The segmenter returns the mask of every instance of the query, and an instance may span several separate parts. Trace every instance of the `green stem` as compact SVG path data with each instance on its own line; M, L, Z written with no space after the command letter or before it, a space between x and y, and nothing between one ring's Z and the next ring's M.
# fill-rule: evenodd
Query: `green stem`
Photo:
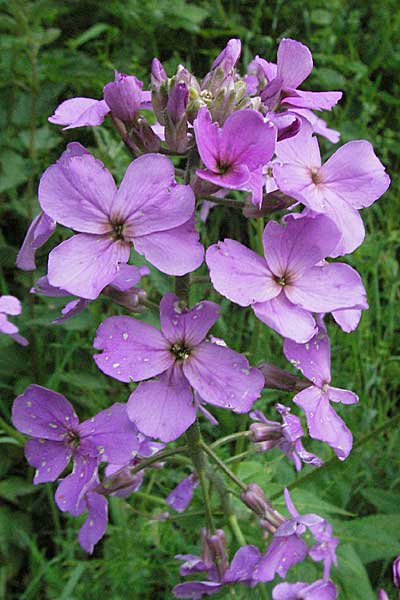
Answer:
M250 432L246 431L242 431L240 432L234 433L219 439L211 444L210 447L214 449L220 446L231 442L243 437L248 437Z
M225 462L226 465L229 464L240 461L249 457L257 453L257 450L254 448L250 448L250 449L239 454L237 454L228 458Z
M210 533L214 532L215 530L211 505L207 484L205 458L202 449L203 444L199 424L197 419L194 424L189 428L186 434L188 452L192 460L196 472L199 479L201 491L203 496L205 515L208 529Z
M216 204L225 206L230 207L243 209L245 206L245 201L241 200L237 200L232 198L220 198L213 196L208 196L200 195L195 198L199 201L203 201L205 200L210 201Z
M25 444L25 437L17 431L10 425L1 417L0 418L0 429L7 433L8 435L14 439L22 446Z
M230 526L235 537L239 545L242 546L246 545L246 541L242 532L239 525L236 515L233 513L231 513L228 518Z
M295 481L289 484L277 492L269 496L269 500L273 500L281 496L286 488L291 490L297 487L305 481L310 480L317 476L320 472L324 472L338 462L336 456L332 456L329 460L325 462L323 466L304 475ZM357 442L353 445L353 451L359 448L372 438L376 437L380 433L386 430L388 430L400 423L400 415L399 415L386 421L380 426L364 436Z
M217 465L234 483L244 491L247 489L247 485L236 476L225 464L213 451L213 450L204 443L204 441L201 441L201 446L203 449Z

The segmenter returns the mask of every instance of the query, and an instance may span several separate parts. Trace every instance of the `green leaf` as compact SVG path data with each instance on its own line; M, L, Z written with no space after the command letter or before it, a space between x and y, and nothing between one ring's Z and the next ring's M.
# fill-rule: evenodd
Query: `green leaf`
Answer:
M97 23L88 29L83 33L77 37L73 39L69 40L68 44L71 49L75 49L81 46L87 42L97 38L101 36L105 32L114 29L113 27L105 23Z
M11 502L15 502L19 496L30 494L36 491L33 485L21 478L12 476L7 479L0 482L0 497L5 499Z
M339 594L340 600L376 600L376 596L372 589L366 570L360 558L351 544L340 544L337 551L338 559L338 567L335 571L334 580L339 584L341 589Z
M351 513L333 504L321 499L313 493L303 490L295 489L290 494L295 506L300 514L311 513L315 513L323 516L333 514L348 516L352 516L353 513ZM285 504L283 498L274 502L278 508L282 508Z
M349 542L353 545L361 559L365 564L373 561L392 558L400 553L400 514L393 514L391 515L373 515L348 521L337 522L334 526L334 531L342 541Z
M363 497L376 507L378 511L385 513L396 513L399 507L399 494L394 492L389 492L379 488L369 487L359 490Z

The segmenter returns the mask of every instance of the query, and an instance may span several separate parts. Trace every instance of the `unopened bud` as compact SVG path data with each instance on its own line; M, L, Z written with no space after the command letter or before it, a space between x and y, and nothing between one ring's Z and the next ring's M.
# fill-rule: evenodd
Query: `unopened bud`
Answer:
M185 152L188 144L187 129L186 107L188 103L189 95L188 87L185 82L179 82L173 86L170 92L167 105L167 109L165 121L165 138L170 150L181 153Z
M107 84L103 90L104 98L113 115L125 123L131 123L140 108L143 83L133 76L129 76L115 71L115 81Z
M240 496L242 501L254 512L260 517L264 518L267 512L272 508L271 504L267 500L263 491L258 485L254 483L250 483L247 487L246 491L242 492Z
M132 288L126 291L120 291L111 286L107 286L103 291L103 295L104 294L112 299L115 303L120 305L132 312L138 313L143 312L145 308L142 302L147 299L147 295L146 291L140 288Z
M207 541L213 560L217 567L222 577L228 567L228 561L226 549L226 539L223 530L217 529L214 534L208 536Z
M154 57L152 61L151 68L151 85L156 88L162 85L167 79L167 75L165 71L161 62L155 57Z
M249 428L250 432L249 438L252 442L257 443L262 443L268 446L263 448L263 451L269 450L277 445L280 441L282 437L282 428L281 424L277 422L274 424L270 424L258 422L256 423L252 423Z
M394 560L393 565L393 578L394 584L399 590L400 588L400 556L399 556Z
M148 153L156 153L160 150L161 144L161 140L155 133L152 128L146 120L139 116L130 132L130 137L135 145L141 152Z
M268 389L275 389L293 392L297 392L309 387L310 383L274 365L267 363L261 363L258 367L264 376L265 380L265 387Z

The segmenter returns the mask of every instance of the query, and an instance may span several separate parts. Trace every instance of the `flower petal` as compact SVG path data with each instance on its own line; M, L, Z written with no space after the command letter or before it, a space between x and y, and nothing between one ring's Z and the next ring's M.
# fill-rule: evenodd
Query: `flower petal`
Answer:
M142 433L151 437L158 438L165 442L173 441L185 432L196 419L196 407L193 400L193 395L189 384L183 376L180 368L176 366L164 373L156 380L141 383L130 396L128 402L128 415Z
M136 427L128 418L126 403L114 403L113 405L80 424L78 430L81 439L86 438L95 445L97 451L100 456L102 461L123 465L128 463L132 459L139 447Z
M285 287L285 292L290 301L309 311L321 313L343 308L368 308L365 289L358 273L351 267L344 263L327 263L326 265L309 269L304 275L293 284Z
M124 382L139 381L158 375L173 365L174 358L168 349L169 344L160 331L151 325L130 317L114 316L106 319L99 327L93 344L96 349L103 350L102 354L95 354L94 359L98 367L107 375Z
M338 402L344 404L354 404L359 402L359 399L357 395L351 391L329 386L328 393L330 401L334 402Z
M218 582L202 581L191 581L183 583L177 585L173 588L172 592L176 598L189 598L193 600L198 600L204 595L212 595L218 592L224 584Z
M258 369L251 368L246 358L242 355L228 348L208 342L203 342L193 350L189 358L183 362L183 371L190 383L200 396L204 402L232 410L239 413L248 412L257 398L259 397L264 386L264 377Z
M327 188L324 190L324 199L325 205L324 212L336 225L341 235L339 241L333 250L328 254L333 258L347 254L352 252L362 244L365 236L365 230L363 221L358 211L343 199Z
M306 311L290 302L283 292L280 295L270 301L257 303L252 306L256 317L284 337L292 339L299 343L304 343L310 340L314 336L317 331L315 321L310 312Z
M216 303L209 301L200 302L191 309L184 309L180 307L179 300L175 294L167 293L163 297L160 303L160 313L161 327L163 334L170 343L183 342L192 347L203 341L209 330L219 318L220 308Z
M361 309L341 309L343 310L332 311L332 316L342 330L348 333L354 331L357 327L360 321L361 317Z
M292 400L303 409L306 415L308 429L311 437L315 439L323 441L332 447L339 460L345 460L350 453L352 446L352 433L330 405L328 394L323 393L321 389L314 386L312 386L297 394Z
M8 315L12 315L15 316L20 314L22 310L21 303L16 297L9 295L2 295L0 298L0 313L4 313Z
M194 217L178 227L165 231L161 231L138 237L133 240L134 247L137 252L144 255L147 260L162 272L171 275L179 276L184 275L195 270L202 264L204 256L204 249L202 245L199 241L199 235L195 228Z
M330 110L339 102L343 95L343 93L339 91L316 92L299 90L288 89L287 92L288 95L282 100L282 104L302 108L316 110Z
M256 580L265 582L273 580L276 573L283 579L290 567L305 559L307 555L307 544L299 537L295 534L286 536L274 537L266 552L261 558L255 569L253 576Z
M26 389L24 393L17 397L14 401L12 409L12 422L15 428L21 432L31 436L48 440L59 441L63 441L66 434L70 430L77 427L78 423L78 419L71 404L64 396L58 393L44 387L33 384Z
M219 156L219 130L218 123L212 123L211 115L206 107L202 107L198 112L197 116L194 122L194 129L197 146L200 156L207 169L217 173L219 169L217 164Z
M97 126L102 124L106 115L110 110L105 101L84 97L76 97L62 102L56 109L54 114L48 118L49 122L59 125L68 125L63 129L70 129L83 126Z
M64 470L68 464L72 455L72 451L70 447L63 442L41 439L29 439L25 446L25 456L29 464L37 469L36 470L33 482L35 485L43 482L55 481Z
M78 534L78 541L83 549L90 554L93 552L94 546L104 535L106 531L108 520L108 504L105 497L96 493L88 493L85 498L88 511L87 517Z
M290 88L296 88L308 77L312 70L313 66L313 62L312 55L307 46L293 39L283 38L279 44L277 56L277 76L282 78L283 82L281 86L285 89Z
M111 283L117 274L120 263L127 263L131 251L129 245L123 242L114 240L110 237L86 234L77 234L66 240L53 249L49 256L48 267L48 280L52 286L61 288L74 295L88 299L96 299L105 286Z
M51 236L56 228L56 224L49 216L42 212L34 218L26 234L25 238L17 256L16 263L17 267L23 270L36 270L35 258L36 250L43 246Z
M287 359L297 368L312 382L319 386L329 383L331 378L330 367L331 358L329 338L325 329L319 328L317 333L310 341L305 344L299 344L287 338L284 343L284 353Z
M230 566L225 573L224 578L224 582L227 583L252 581L255 567L261 557L259 549L252 545L246 545L239 548L239 549L235 554L231 562Z
M182 480L172 491L166 498L166 502L175 510L180 513L185 511L192 499L194 490L198 485L200 481L192 474Z
M68 512L74 516L80 515L86 509L85 494L92 484L94 479L97 478L97 459L93 457L81 456L79 454L75 456L73 469L72 473L63 479L58 486L55 495L55 500L59 509L64 512Z
M280 286L276 283L264 259L254 252L235 240L227 239L209 247L206 253L206 261L209 268L212 284L217 291L232 301L242 306L247 306L256 302L263 302L277 296L281 290Z
M134 265L122 264L119 267L117 274L110 284L111 286L119 291L127 291L139 283L141 277L145 276L150 274L150 270L146 266L138 267Z

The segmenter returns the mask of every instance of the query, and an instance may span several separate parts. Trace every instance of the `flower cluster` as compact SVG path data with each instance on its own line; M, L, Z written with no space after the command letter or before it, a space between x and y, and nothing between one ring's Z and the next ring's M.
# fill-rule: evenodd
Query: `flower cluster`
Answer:
M362 140L346 143L322 165L317 135L336 143L340 137L314 111L331 110L343 95L339 91L316 92L299 89L314 67L310 49L293 39L280 40L276 65L257 55L240 74L241 40L231 39L201 81L181 65L170 78L157 58L152 62L150 91L136 77L115 72L115 79L104 86L102 99L74 98L64 101L48 120L67 129L101 125L107 117L133 158L119 186L103 163L77 142L70 143L57 162L46 169L39 186L40 212L30 226L16 261L20 269L35 270L35 255L59 225L76 232L49 251L47 271L31 291L48 296L76 296L64 308L57 324L75 315L102 294L130 312L140 313L155 304L138 285L150 268L135 266L139 255L160 272L176 277L175 294L169 291L159 299L160 329L135 316L110 316L99 325L94 342L96 365L104 374L130 386L123 403L116 403L80 424L71 404L61 394L33 384L13 402L13 425L29 437L25 451L28 462L36 468L34 483L57 480L73 459L73 470L60 481L55 495L58 508L75 516L88 512L78 540L89 553L107 529L107 495L127 496L139 489L145 467L162 466L165 458L187 450L195 470L168 495L166 502L177 511L185 510L199 486L206 506L207 529L202 532L202 556L182 555L181 575L204 572L209 579L179 584L172 591L177 598L201 598L236 582L249 587L286 575L290 567L308 557L324 565L322 578L314 582L280 583L273 590L273 600L334 600L338 593L329 575L338 542L328 521L316 514L299 515L286 491L286 502L291 518L281 517L256 484L245 485L202 439L198 423L199 412L215 425L219 423L203 404L249 415L255 421L238 436L247 436L262 453L279 447L300 471L303 463L320 467L323 460L303 447L304 428L293 408L304 410L309 436L329 445L341 461L350 454L353 435L330 403L355 404L359 398L352 392L331 386L330 343L324 318L328 313L345 333L355 330L368 303L360 274L341 259L361 245L365 233L359 210L369 206L386 191L390 180L369 142ZM304 375L304 379L265 362L253 368L246 357L208 333L220 317L220 306L207 298L189 307L190 274L202 265L204 257L214 291L241 307L251 307L255 317L282 337L284 356ZM259 518L261 527L271 540L264 553L253 545L241 545L229 565L224 532L213 527L205 481L205 453L241 488L241 499ZM203 223L211 205L242 208L245 220L279 214L264 224L257 253L236 239L213 240L205 250L196 227L196 206L201 205ZM282 422L272 421L253 406L267 387L294 392L293 406L275 405ZM17 331L5 315L19 313L17 299L0 297L0 331L16 336ZM183 450L163 447L188 432ZM301 537L307 532L311 546ZM225 484L217 479L217 490Z

